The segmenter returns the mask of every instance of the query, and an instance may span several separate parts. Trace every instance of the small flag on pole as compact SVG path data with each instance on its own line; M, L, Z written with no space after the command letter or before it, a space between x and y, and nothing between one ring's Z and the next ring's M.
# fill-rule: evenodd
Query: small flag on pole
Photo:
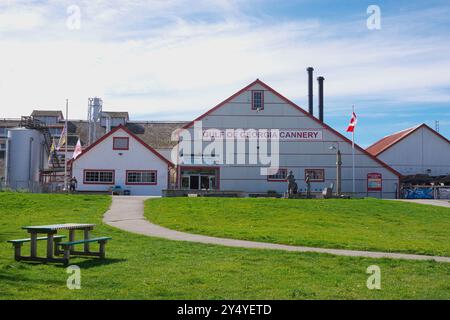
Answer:
M61 133L59 141L57 146L56 149L57 150L59 151L61 148L62 147L67 143L66 139L67 133L67 126L65 125Z
M347 131L352 133L352 175L353 173L352 182L352 186L353 194L356 195L356 191L355 170L355 130L357 122L357 117L356 115L354 105L352 108L352 115Z
M80 139L78 139L77 144L76 144L72 158L72 159L76 159L82 152L82 148Z
M357 117L354 111L352 114L352 115L349 125L347 129L347 132L354 132L357 122Z
M55 148L55 144L53 140L50 150L48 160L48 164L50 165L52 164L53 156L54 158Z

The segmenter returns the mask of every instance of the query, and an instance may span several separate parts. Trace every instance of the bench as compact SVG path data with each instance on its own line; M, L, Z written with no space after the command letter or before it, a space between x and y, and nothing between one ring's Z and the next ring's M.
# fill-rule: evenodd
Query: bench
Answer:
M105 256L105 246L107 241L113 239L110 237L96 237L98 238L93 238L81 240L65 242L58 242L56 247L60 246L63 247L65 264L69 264L70 252L78 255L97 256L104 260ZM99 244L99 252L82 251L84 252L77 252L72 249L74 245L92 243L97 241Z
M8 240L7 242L13 244L15 253L14 256L16 261L22 260L21 259L21 248L24 243L31 242L31 238L26 238L22 239ZM64 238L67 236L61 235L57 236L56 234L53 238L54 242L57 244ZM44 236L46 237L37 237L36 239L37 241L48 240L48 237ZM55 245L55 255L57 252L57 248Z

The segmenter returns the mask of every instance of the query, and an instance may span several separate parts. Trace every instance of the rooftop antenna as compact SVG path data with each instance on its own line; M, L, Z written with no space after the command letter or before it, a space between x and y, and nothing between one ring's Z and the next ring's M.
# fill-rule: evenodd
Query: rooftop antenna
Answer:
M435 128L436 132L438 132L439 134L440 129L440 125L439 120L436 120L435 123Z

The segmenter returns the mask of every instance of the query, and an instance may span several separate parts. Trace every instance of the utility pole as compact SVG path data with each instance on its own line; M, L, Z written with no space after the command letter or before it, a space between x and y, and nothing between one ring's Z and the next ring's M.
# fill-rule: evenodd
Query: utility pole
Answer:
M68 141L68 99L66 99L66 108L65 127L66 127L65 134L65 148L64 167L64 188L65 192L68 192L67 170L67 157L68 149L67 151Z
M329 147L330 150L336 150L336 194L339 198L340 196L342 191L341 187L342 183L342 175L341 171L342 165L342 157L338 142L336 144L337 146L334 145Z
M353 197L355 197L356 193L355 174L355 128L353 128L352 135L352 185ZM355 108L353 104L352 109L352 117L355 116Z
M337 153L336 165L337 167L336 177L337 183L337 196L340 197L341 193L341 186L342 180L341 175L342 159L341 152L338 148Z

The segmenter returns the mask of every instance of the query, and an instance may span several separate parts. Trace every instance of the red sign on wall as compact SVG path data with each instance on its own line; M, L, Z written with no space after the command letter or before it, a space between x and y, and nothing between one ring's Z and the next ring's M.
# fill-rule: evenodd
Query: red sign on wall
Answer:
M369 173L367 176L367 191L369 192L378 191L382 191L382 174L378 173Z

